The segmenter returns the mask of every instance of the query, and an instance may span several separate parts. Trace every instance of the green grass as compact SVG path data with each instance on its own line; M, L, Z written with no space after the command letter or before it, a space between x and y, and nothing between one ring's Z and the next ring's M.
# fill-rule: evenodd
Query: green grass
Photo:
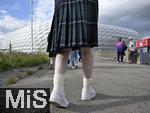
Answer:
M19 82L19 80L24 78L28 76L32 76L35 72L36 71L28 71L25 73L21 73L14 75L10 76L6 81L5 79L5 85L7 86L17 83L18 80Z
M12 54L8 53L0 53L0 71L8 70L10 69L22 67L28 67L37 66L43 64L48 63L48 55L44 54L39 54L41 53L32 55L27 54L17 53L10 53Z
M5 85L8 86L12 84L15 84L17 81L17 77L15 76L13 76L9 78L5 81Z

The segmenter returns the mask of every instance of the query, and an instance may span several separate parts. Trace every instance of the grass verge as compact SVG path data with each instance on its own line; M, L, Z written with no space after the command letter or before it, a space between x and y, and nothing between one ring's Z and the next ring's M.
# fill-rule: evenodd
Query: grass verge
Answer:
M24 78L28 76L32 76L36 71L28 71L25 73L21 73L14 75L13 75L10 77L5 81L5 85L7 86L17 83L18 80L19 82L19 80Z
M45 54L36 54L32 55L30 54L14 53L9 54L11 53L0 53L0 71L3 71L16 68L23 67L28 67L37 66L43 64L48 63L49 59L47 55Z

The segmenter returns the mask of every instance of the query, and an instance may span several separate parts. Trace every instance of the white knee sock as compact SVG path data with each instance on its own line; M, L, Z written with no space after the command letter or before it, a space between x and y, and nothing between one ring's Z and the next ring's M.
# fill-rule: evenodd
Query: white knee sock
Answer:
M56 73L55 75L54 73L53 83L54 87L53 85L53 90L62 92L63 94L64 92L64 75L60 73Z
M83 88L86 88L87 89L91 87L92 78L88 79L84 77L83 78Z

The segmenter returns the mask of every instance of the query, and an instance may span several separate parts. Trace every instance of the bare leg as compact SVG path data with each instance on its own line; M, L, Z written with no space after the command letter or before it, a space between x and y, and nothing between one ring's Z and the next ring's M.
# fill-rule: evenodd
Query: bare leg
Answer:
M59 73L64 74L65 72L65 71L67 64L69 56L71 50L69 49L64 49L66 50L62 50L62 52L58 54L57 55L55 61L55 74Z
M54 88L54 90L62 90L63 93L64 91L64 76L66 68L69 55L70 51L70 49L64 49L66 50L62 50L60 54L59 52L56 56L55 63L55 69L53 81L54 83L53 82Z
M93 64L93 52L91 48L82 48L81 51L82 49L83 60L82 58L83 72L84 73L83 80L83 85L81 97L81 100L90 100L94 97L95 97L96 94L91 85L92 79Z
M67 100L65 96L64 87L64 75L67 64L68 59L70 51L70 49L66 49L64 50L60 53L56 55L55 66L55 72L53 80L53 88L50 98L50 102L53 103L57 104L61 107L68 107L69 102Z
M93 53L92 48L83 48L81 49L83 58L82 61L84 76L85 78L90 79L92 77L93 65Z

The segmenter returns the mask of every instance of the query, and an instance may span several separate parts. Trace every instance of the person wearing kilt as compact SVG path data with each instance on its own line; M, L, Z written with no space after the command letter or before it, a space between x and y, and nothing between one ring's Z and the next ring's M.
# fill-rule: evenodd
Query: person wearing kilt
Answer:
M58 105L58 107L68 107L69 103L65 96L64 85L64 76L66 68L69 55L72 50L81 50L83 58L82 60L83 72L83 86L81 96L81 100L91 100L96 94L94 90L91 85L93 64L93 52L92 48L98 46L98 0L55 0L55 10L52 23L50 32L48 36L48 43L47 52L49 52L52 56L56 54L55 65L55 70L53 80L53 89L51 93L49 101L52 104Z

